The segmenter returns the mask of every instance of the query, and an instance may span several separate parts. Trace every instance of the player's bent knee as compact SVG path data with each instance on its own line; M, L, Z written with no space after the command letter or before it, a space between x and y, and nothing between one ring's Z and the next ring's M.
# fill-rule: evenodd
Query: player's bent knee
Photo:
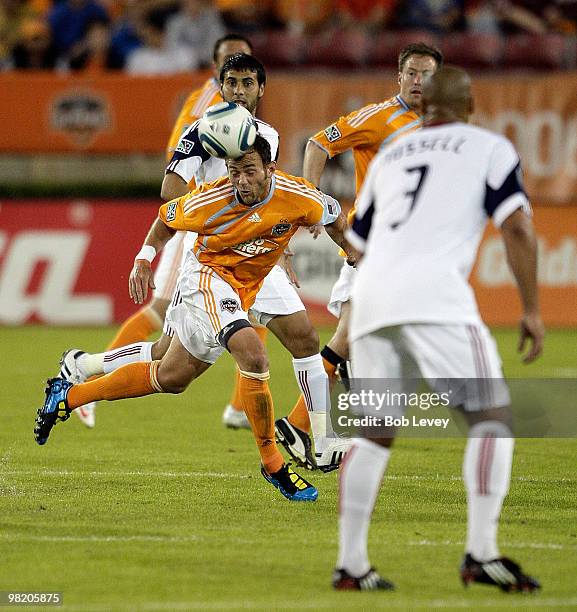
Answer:
M320 347L320 342L318 333L315 328L310 325L308 328L303 330L303 333L297 335L291 338L291 354L296 358L305 358L319 353Z
M263 345L251 324L246 320L240 319L230 324L223 329L218 337L219 342L229 351L236 361L240 369L249 372L266 372L269 368L267 355Z

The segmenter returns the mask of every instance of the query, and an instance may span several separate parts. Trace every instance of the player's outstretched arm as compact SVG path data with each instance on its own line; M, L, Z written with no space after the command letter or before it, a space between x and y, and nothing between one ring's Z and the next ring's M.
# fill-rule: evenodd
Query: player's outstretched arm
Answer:
M161 198L165 201L169 201L187 194L191 190L183 178L178 174L174 172L167 172L164 177L161 188Z
M542 353L545 331L539 308L537 277L537 242L535 232L531 218L522 210L518 209L505 220L501 226L509 266L516 280L523 308L523 315L520 326L519 352L524 352L528 345L528 350L523 359L524 363L531 363Z
M169 227L160 219L156 219L152 225L148 233L140 252L136 255L133 268L129 278L129 294L135 304L142 304L146 300L148 293L148 288L155 289L151 264L158 251L159 253L174 234L175 230Z
M303 164L303 177L318 187L319 187L321 177L325 167L328 157L327 152L314 142L309 140L306 146Z
M346 239L344 234L347 229L347 224L346 217L341 212L336 220L332 223L324 226L326 231L329 236L338 246L344 250L347 256L347 263L354 266L356 263L356 256L354 251Z

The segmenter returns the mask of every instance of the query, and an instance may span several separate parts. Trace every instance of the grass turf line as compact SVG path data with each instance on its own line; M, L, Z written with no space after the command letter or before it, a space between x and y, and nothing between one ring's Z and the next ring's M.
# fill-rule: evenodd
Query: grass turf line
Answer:
M4 360L0 414L0 590L63 590L65 609L91 610L250 609L421 609L440 608L541 609L577 607L575 497L574 440L518 440L511 492L505 503L500 531L501 551L517 559L544 583L544 592L535 598L508 596L480 586L464 590L457 579L465 526L465 496L460 478L464 440L403 440L394 450L369 534L371 560L380 571L398 585L395 594L334 594L328 584L337 553L337 475L307 474L321 492L317 504L290 504L258 474L258 456L249 432L225 430L220 423L222 409L228 400L234 367L228 355L180 396L156 396L99 405L96 430L87 431L75 417L56 427L46 447L37 447L32 436L34 413L42 400L44 379L55 374L60 353L69 346L99 351L111 336L111 329L29 328L2 329ZM521 366L515 353L516 333L502 330L496 334L508 376L565 376L576 363L571 355L577 339L575 330L549 333L544 358L532 366ZM273 394L278 415L291 409L297 390L289 357L274 339L269 342Z

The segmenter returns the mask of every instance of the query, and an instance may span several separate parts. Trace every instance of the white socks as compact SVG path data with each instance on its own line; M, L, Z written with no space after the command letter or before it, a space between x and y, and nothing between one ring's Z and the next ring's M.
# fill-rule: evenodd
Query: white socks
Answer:
M320 353L312 356L293 360L293 366L298 384L305 400L308 409L316 453L322 452L326 446L327 424L327 414L330 402L329 395L329 385L328 376L324 368L323 361Z
M151 342L142 342L132 344L102 353L94 354L85 354L78 358L78 366L84 375L88 378L95 375L107 374L126 364L142 361L153 361L151 356L153 343Z
M468 522L466 552L479 562L489 561L500 556L497 544L498 523L503 501L509 489L514 442L511 430L503 423L496 421L484 421L471 427L464 457L463 474L468 500Z
M339 552L337 568L344 569L353 576L360 577L370 570L367 549L367 542L370 519L390 454L390 449L364 439L356 439L342 463L340 472Z

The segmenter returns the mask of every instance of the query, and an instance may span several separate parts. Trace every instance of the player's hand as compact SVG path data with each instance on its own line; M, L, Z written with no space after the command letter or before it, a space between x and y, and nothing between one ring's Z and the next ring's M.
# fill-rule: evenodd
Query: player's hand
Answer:
M136 259L129 278L129 294L135 304L142 304L147 298L148 292L148 288L155 289L152 267L149 261L142 259Z
M280 260L278 265L284 270L288 277L290 282L296 287L300 288L299 282L295 272L293 268L291 258L295 255L291 250L287 248L284 252Z
M528 349L523 359L524 364L530 363L536 359L542 353L545 334L545 330L543 322L539 314L525 314L522 319L520 325L520 334L518 348L518 353L523 353Z
M318 224L308 227L309 234L310 232L314 240L316 240L322 232L323 229L323 225L319 224Z

